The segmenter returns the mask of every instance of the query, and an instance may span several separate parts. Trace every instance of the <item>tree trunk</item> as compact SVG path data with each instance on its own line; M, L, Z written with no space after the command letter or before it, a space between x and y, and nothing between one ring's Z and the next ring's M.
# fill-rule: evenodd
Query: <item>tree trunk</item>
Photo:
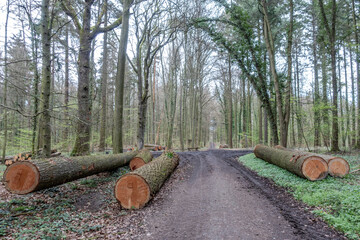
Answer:
M314 78L314 129L314 146L316 147L321 145L320 137L321 125L320 108L320 94L319 81L318 66L317 45L317 37L315 7L315 0L313 0L312 3L313 7L312 12L312 22L313 50L313 56Z
M328 93L327 86L328 82L327 77L327 72L326 53L325 48L322 43L320 47L321 55L321 61L322 81L322 103L324 107L323 106L322 113L322 118L324 127L320 130L322 130L323 140L326 147L328 147L330 143L329 140L330 136L329 125L329 115L328 110L329 112L328 99Z
M69 60L70 62L69 55L69 26L66 26L65 39L65 47L64 45L65 51L65 75L64 92L65 90L64 97L65 112L64 114L65 120L66 120L64 132L63 136L66 148L67 150L68 146L67 139L68 139L69 131L69 123L68 125L69 117L69 106L68 108L69 100Z
M277 111L280 128L280 141L282 145L286 147L287 145L288 125L288 121L286 121L287 117L287 109L284 113L283 108L283 99L277 72L276 69L274 42L271 29L266 6L266 1L262 0L262 4L264 15L264 37L269 58L270 67L271 73L274 83L275 94ZM290 52L291 55L291 49ZM289 100L290 102L290 97Z
M165 151L162 155L151 162L147 164L142 167L137 169L133 172L127 174L118 179L115 186L115 196L118 201L123 208L130 209L138 209L144 207L145 205L155 193L157 193L165 181L175 169L179 163L179 158L177 154L170 151Z
M343 46L344 62L344 66L345 84L345 101L346 119L346 133L345 133L348 141L348 145L351 146L351 136L350 115L349 102L348 89L348 85L347 62L347 57L346 50L345 46ZM344 147L346 147L346 143L344 143Z
M108 48L107 44L108 44L107 40L108 36L107 32L105 32L103 38L103 57L102 62L101 83L101 103L100 130L100 134L99 151L103 151L105 150L106 140L106 133L107 111L107 98L108 76ZM105 0L103 4L105 4L105 6L104 27L107 27L108 17L107 0Z
M51 187L98 173L112 170L127 165L133 157L137 155L138 151L126 153L111 155L84 156L76 157L62 157L46 159L36 159L29 161L17 162L9 166L4 173L5 188L12 193L19 194L26 194L35 191Z
M8 80L8 71L7 58L8 38L7 36L8 32L8 21L10 10L10 0L8 0L6 5L7 7L6 15L5 30L5 36L4 55L5 53L4 63L5 67L4 72L4 88L3 92L4 92L3 99L3 103L6 107L7 103L7 94L8 88L7 90ZM5 107L3 114L4 134L3 144L2 149L2 161L5 163L6 148L8 139L7 140L8 130L7 110Z
M41 37L42 45L42 70L41 85L42 89L41 94L41 98L40 111L42 112L41 117L42 120L40 124L41 130L41 136L38 137L42 139L43 156L48 158L51 154L51 128L50 105L51 76L51 29L49 29L50 24L49 23L50 19L49 14L49 4L50 0L43 0L42 3Z
M259 117L258 116L259 120L258 118L259 123L257 124L259 124L258 128L259 134L258 132L259 142L257 143L263 144L263 117L261 103L259 100L259 107L258 111Z
M114 153L119 153L123 151L123 110L124 92L125 72L126 54L128 38L129 26L129 21L130 15L129 10L132 4L132 0L125 0L123 3L123 18L118 57L117 69L115 85L115 105L114 128L114 140L113 145Z
M356 148L360 149L360 101L360 64L359 39L358 28L357 23L357 19L355 6L355 2L356 1L352 0L352 14L354 26L355 40L355 57L356 63L357 89L357 101L358 105L357 110L357 124L358 122L357 137Z
M351 141L350 146L353 147L356 145L356 110L355 91L356 93L355 84L355 80L353 66L353 62L352 51L351 46L349 50L350 59L350 63L351 81L351 94L352 98L351 111L352 115L351 120L352 129L351 127Z
M91 128L92 102L90 91L91 91L90 72L91 68L90 61L91 46L92 41L99 33L103 33L114 29L122 23L122 17L119 18L110 25L106 27L100 28L102 21L102 13L97 18L96 25L91 28L91 8L95 1L85 1L81 10L82 14L82 23L80 23L77 14L69 0L62 0L60 3L62 8L67 15L71 17L77 30L80 39L79 43L78 66L78 90L77 94L78 102L78 123L75 143L71 155L86 155L90 153Z
M294 20L293 15L294 11L293 0L289 0L289 6L290 16L288 29L287 36L287 46L286 50L287 60L287 78L285 92L285 103L283 116L284 120L284 130L282 133L282 143L287 145L287 141L289 128L290 118L291 111L290 110L291 104L291 100L292 78L292 59L293 37L293 26Z
M232 100L233 96L232 91L232 84L231 65L231 61L230 56L229 54L228 63L228 73L229 77L227 87L227 93L225 97L228 99L227 104L228 123L227 140L228 138L227 142L230 148L233 148L233 143L232 139L233 133L233 106Z
M80 155L87 155L90 153L91 119L92 114L91 112L90 87L90 60L91 44L92 40L90 37L91 8L91 4L85 3L86 4L83 15L82 28L80 32L80 46L78 58L78 88L77 92L78 106L78 115L79 121L78 121L76 137L75 144L73 149L71 155L75 156Z
M143 149L130 161L129 166L132 171L133 171L152 161L153 157L149 150L147 149Z
M305 154L305 153L289 151L285 151L272 148L260 144L255 146L254 152L255 156L264 160L265 161L278 166L291 172L299 176L307 179L312 181L324 179L328 173L328 166L325 160L320 157Z
M319 0L319 2L323 23L328 36L329 40L331 59L332 81L332 91L333 95L331 112L332 110L332 127L331 150L334 151L339 151L339 134L338 113L338 90L336 74L336 45L335 47L336 41L336 10L337 12L336 0L332 0L331 26L330 27L329 20L328 22L324 8L323 0Z

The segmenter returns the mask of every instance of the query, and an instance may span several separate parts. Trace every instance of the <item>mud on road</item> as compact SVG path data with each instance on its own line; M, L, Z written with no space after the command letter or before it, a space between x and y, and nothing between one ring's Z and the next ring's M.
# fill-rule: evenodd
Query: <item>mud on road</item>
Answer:
M309 208L293 199L285 190L276 186L268 180L257 175L240 164L236 159L240 156L251 153L248 151L214 150L190 152L179 153L181 161L177 169L154 199L142 210L129 216L132 220L137 219L141 222L140 227L131 229L131 235L126 234L125 238L142 239L346 239L344 236L330 228L322 221L309 212Z

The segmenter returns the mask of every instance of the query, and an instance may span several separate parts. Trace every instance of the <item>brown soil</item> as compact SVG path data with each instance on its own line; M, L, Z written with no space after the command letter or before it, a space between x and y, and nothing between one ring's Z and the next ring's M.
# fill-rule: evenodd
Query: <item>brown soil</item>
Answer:
M143 239L346 239L342 235L330 228L326 224L309 212L309 208L293 199L284 189L277 187L270 181L257 175L240 164L236 160L239 156L249 153L248 151L209 150L211 151L180 153L181 163L173 177L168 181L155 199L143 210L145 216L143 229L141 234Z
M74 199L75 210L70 212L74 219L82 212L91 212L91 217L80 222L74 221L70 224L91 225L101 225L102 228L80 235L74 232L67 232L67 239L292 239L345 239L345 237L332 229L309 212L309 207L296 201L282 188L276 186L269 180L261 177L238 163L237 158L252 151L214 150L179 153L180 159L180 164L155 197L142 209L134 211L121 209L114 196L114 181L100 183L95 189L79 184L80 180L23 196L29 204L35 204L41 200L51 203L62 200L66 195L69 200ZM4 191L4 185L0 183L0 200L7 201L18 196ZM100 179L108 174L103 176L95 175L86 179ZM77 184L78 189L72 189L72 184ZM153 153L154 158L162 153ZM8 238L13 239L9 234Z

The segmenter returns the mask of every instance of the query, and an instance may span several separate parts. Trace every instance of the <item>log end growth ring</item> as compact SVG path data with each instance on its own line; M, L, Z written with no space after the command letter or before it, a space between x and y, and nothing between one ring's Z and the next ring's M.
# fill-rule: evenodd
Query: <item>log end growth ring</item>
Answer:
M4 174L5 188L12 193L19 194L26 194L32 192L36 188L39 183L40 174L36 166L29 162L24 161L22 162L17 162L9 166L6 170Z
M150 199L150 189L147 182L141 176L134 174L129 174L120 178L117 182L115 186L115 198L119 201L121 206L126 209L138 209L143 207Z
M140 157L136 157L132 159L129 164L130 169L133 171L141 167L146 164L143 159L139 158Z
M350 169L350 167L347 161L342 158L339 158L337 157L332 159L328 162L329 170L329 174L334 177L343 177L349 173Z
M305 177L310 180L314 181L315 180L319 180L323 179L327 176L328 170L328 166L326 161L319 157L315 156L311 156L304 160L302 167L302 171Z

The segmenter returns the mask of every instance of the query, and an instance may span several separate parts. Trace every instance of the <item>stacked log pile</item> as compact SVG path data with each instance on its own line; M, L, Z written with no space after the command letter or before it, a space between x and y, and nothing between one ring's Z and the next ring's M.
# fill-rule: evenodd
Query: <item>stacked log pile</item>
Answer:
M309 155L318 156L322 158L327 162L329 170L329 174L334 177L343 177L350 173L350 167L348 162L343 158L329 155L319 154L308 152L303 152ZM294 151L283 147L283 146L278 145L274 148L286 151L290 151L294 152Z
M130 161L129 166L132 171L137 170L135 169L139 168L148 163L153 159L153 157L148 149L143 149Z
M14 155L16 156L10 157L6 157L5 160L5 165L8 166L18 161L22 161L31 160L33 156L34 155L30 152L23 152L25 153L21 153ZM51 157L56 157L61 155L61 154L59 151L58 153L56 149L52 149L54 150L51 150ZM42 154L42 150L40 149L37 154L37 155L41 155Z
M312 181L324 179L328 173L328 165L326 161L322 158L318 156L309 154L305 152L298 152L286 151L272 148L264 145L259 144L255 146L254 152L255 156L264 160L272 164L276 165L289 171L299 176L307 179Z
M179 162L179 158L177 154L172 151L166 151L162 153L163 154L149 163L141 167L130 173L124 175L118 179L115 185L114 193L116 198L122 207L126 209L138 209L144 207L154 194L157 193L165 181L175 169Z
M230 147L226 144L220 144L219 148L221 149L225 148L229 148Z
M12 193L19 194L26 194L35 191L51 187L101 172L110 171L128 164L132 158L138 154L138 151L109 155L98 155L74 157L59 157L43 159L36 159L25 161L19 161L9 166L4 173L3 180L5 183L5 188Z
M165 150L165 147L160 145L154 144L144 144L144 148L152 151L158 151Z

